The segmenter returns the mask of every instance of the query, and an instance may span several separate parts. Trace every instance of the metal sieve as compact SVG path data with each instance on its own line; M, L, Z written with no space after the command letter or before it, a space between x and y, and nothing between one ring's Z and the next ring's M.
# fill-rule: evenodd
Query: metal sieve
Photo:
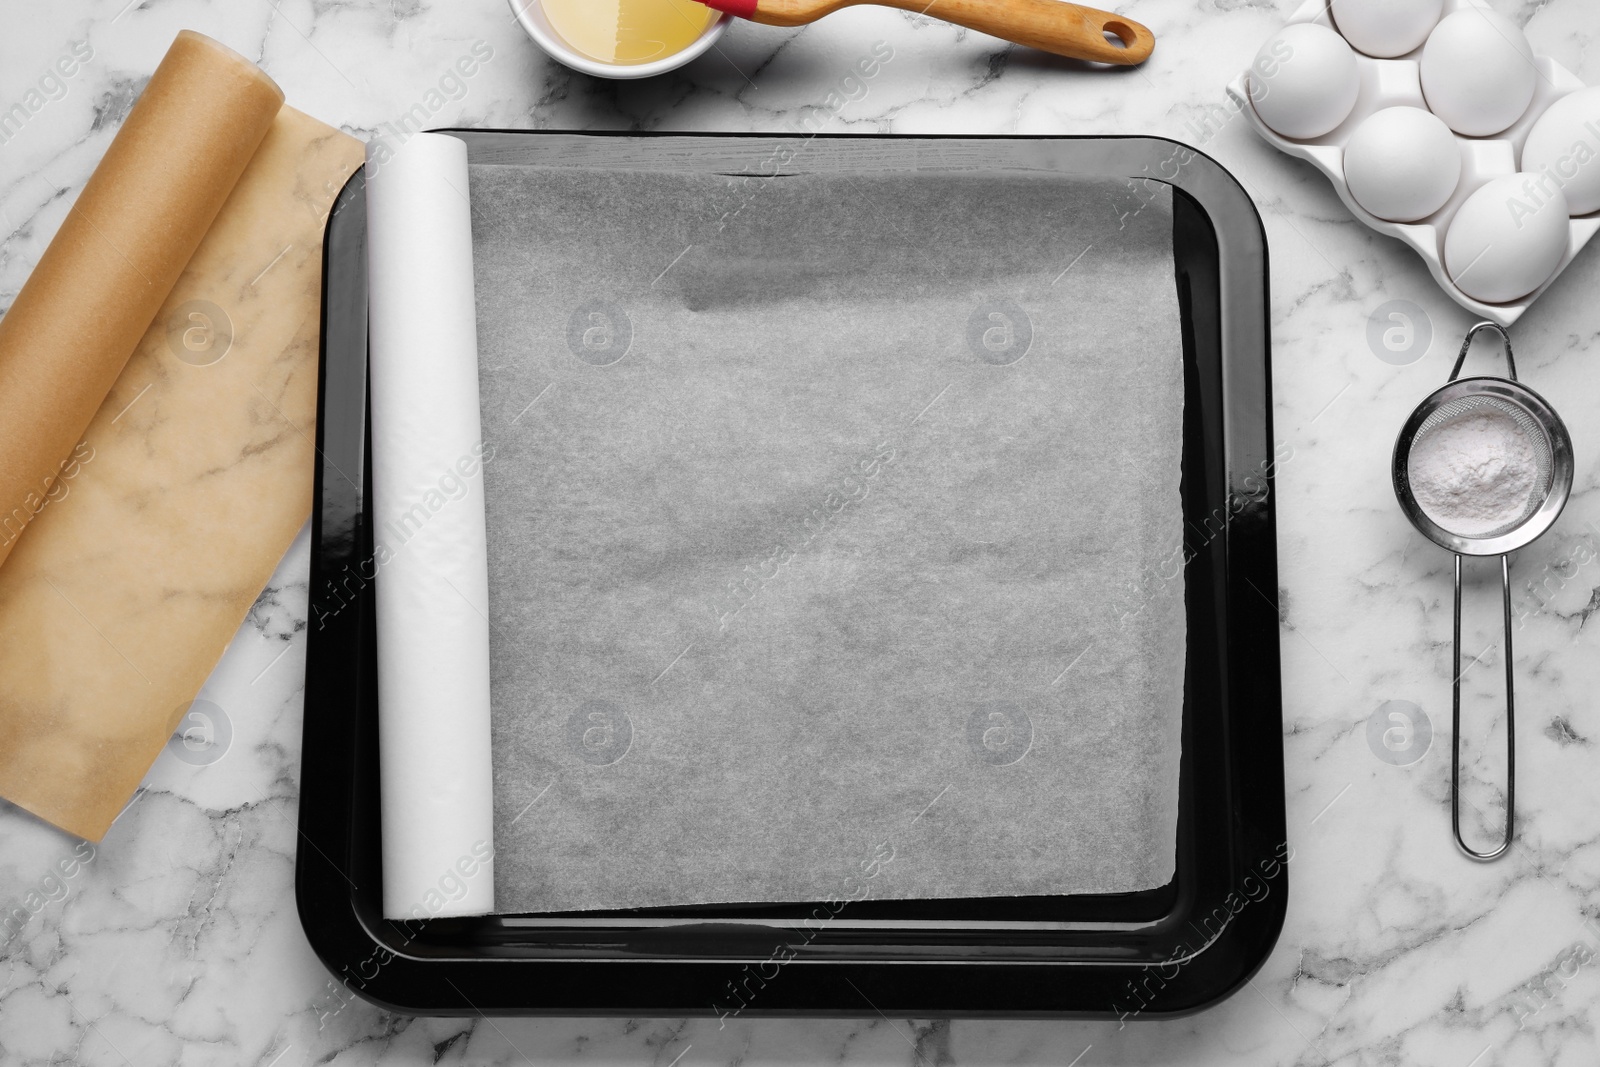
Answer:
M1391 466L1394 491L1407 519L1428 539L1454 553L1454 616L1453 657L1457 668L1452 683L1452 757L1451 778L1452 828L1459 848L1476 860L1494 860L1508 851L1514 836L1515 757L1511 590L1507 554L1534 541L1553 525L1566 503L1571 490L1574 469L1570 436L1562 420L1541 396L1518 382L1509 334L1497 324L1482 321L1468 332L1447 383L1423 400L1404 423L1395 444ZM1491 851L1478 851L1467 845L1461 833L1460 816L1461 659L1462 556L1500 556L1502 576L1507 733L1506 823L1503 841ZM1509 416L1533 447L1536 469L1529 499L1518 516L1487 531L1465 533L1443 527L1421 507L1411 482L1410 463L1415 446L1461 417L1484 410ZM1497 332L1503 339L1508 378L1489 375L1458 379L1474 337L1485 328Z

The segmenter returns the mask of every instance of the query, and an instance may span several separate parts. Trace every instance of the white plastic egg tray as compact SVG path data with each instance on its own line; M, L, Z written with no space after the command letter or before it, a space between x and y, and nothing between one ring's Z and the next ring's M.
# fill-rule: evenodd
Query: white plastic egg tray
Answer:
M1586 86L1579 78L1547 56L1535 56L1539 72L1533 100L1521 118L1508 129L1494 137L1476 138L1455 135L1462 154L1462 174L1455 192L1440 210L1414 223L1396 223L1375 217L1355 202L1344 179L1343 146L1363 120L1385 107L1408 106L1426 109L1420 81L1420 48L1397 58L1379 60L1355 50L1360 76L1360 91L1351 114L1331 132L1314 140L1295 140L1278 135L1261 120L1251 102L1244 73L1226 88L1231 98L1265 140L1284 153L1309 161L1326 175L1350 212L1372 229L1402 240L1423 258L1439 285L1459 304L1486 319L1508 327L1549 287L1600 228L1600 213L1570 219L1568 247L1557 270L1536 290L1516 302L1490 305L1468 296L1452 281L1443 263L1444 236L1459 206L1486 182L1517 172L1520 155L1530 128L1554 101ZM1325 0L1307 0L1288 21L1292 23L1312 22L1337 30ZM1488 7L1482 0L1444 0L1444 17L1468 7Z

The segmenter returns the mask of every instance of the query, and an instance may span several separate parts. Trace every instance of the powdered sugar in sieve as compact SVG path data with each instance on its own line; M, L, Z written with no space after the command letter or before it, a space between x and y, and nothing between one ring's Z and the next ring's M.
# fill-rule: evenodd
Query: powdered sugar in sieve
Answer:
M1497 396L1470 395L1448 402L1429 415L1413 437L1407 462L1408 481L1418 505L1432 521L1459 537L1490 538L1510 532L1536 512L1550 491L1553 478L1550 441L1535 419L1521 407Z

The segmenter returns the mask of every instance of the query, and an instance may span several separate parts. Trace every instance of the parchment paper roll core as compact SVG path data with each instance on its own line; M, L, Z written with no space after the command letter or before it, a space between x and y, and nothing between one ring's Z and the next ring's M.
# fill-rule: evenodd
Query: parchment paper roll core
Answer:
M31 275L0 322L0 552L0 563L10 554L24 528L49 500L52 481L65 469L75 446L263 139L285 99L277 85L250 61L202 34L181 31Z
M394 919L480 914L494 910L493 829L486 545L472 244L466 145L449 135L419 134L382 167L368 153L369 347L378 648L379 724L384 915Z

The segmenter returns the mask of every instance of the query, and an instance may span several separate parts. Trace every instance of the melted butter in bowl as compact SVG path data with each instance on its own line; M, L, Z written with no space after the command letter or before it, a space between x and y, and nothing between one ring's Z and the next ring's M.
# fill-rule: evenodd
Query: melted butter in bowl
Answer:
M552 29L574 50L599 62L625 65L652 62L680 52L699 39L718 16L716 12L694 0L541 0L541 5Z

